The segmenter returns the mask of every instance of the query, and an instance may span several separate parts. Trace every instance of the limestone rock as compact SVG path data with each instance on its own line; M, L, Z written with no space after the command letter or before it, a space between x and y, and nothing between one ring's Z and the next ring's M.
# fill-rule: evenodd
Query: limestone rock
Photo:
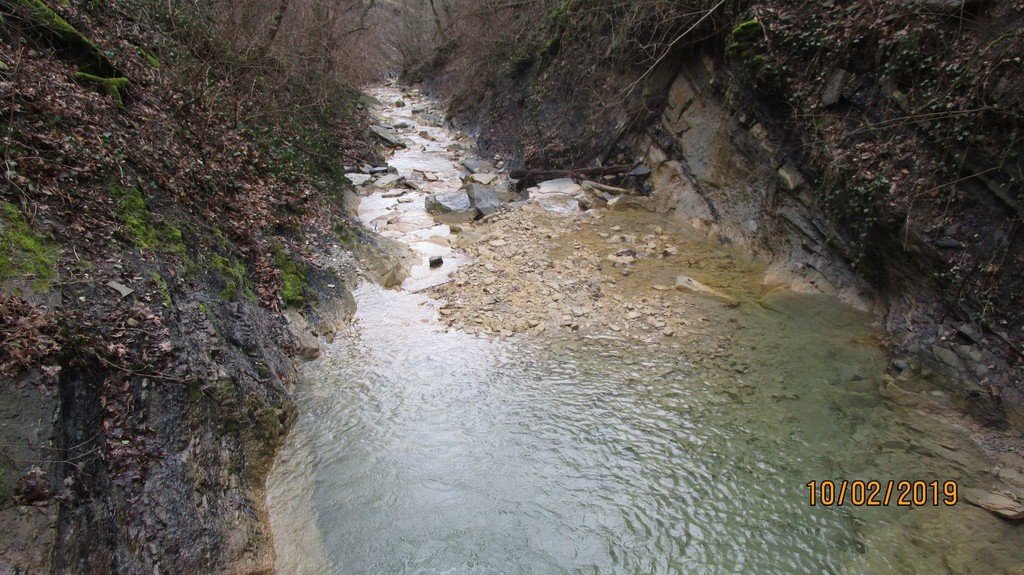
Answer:
M472 159L467 159L462 162L462 164L471 174L486 173L493 173L497 171L495 167L490 163L485 161Z
M795 192L800 190L806 185L806 181L798 169L790 164L786 164L779 168L777 173L779 181L783 188L790 192Z
M474 182L479 184L488 185L492 184L498 177L496 174L490 173L475 173L468 177L469 181Z
M839 69L834 71L827 81L821 93L821 102L826 108L837 104L842 94L844 88L850 77L849 72Z
M495 187L479 184L469 184L464 189L474 207L483 215L487 216L498 212L500 208L500 200L498 191Z
M950 367L957 370L965 369L963 363L954 351L936 344L932 349L933 354L937 360Z
M382 126L376 125L370 125L370 131L389 146L397 148L403 148L407 146L400 137L392 131Z
M432 194L425 198L425 210L437 219L445 223L463 223L471 221L479 214L466 191L462 190L457 190L448 192Z
M380 178L374 182L375 187L380 188L390 188L396 185L400 185L405 179L404 177L397 174L390 174Z
M726 300L729 304L738 303L734 298L720 291L710 287L694 279L684 275L677 276L675 287L678 291L689 291L697 293L705 293Z
M319 340L315 337L309 324L305 318L297 310L291 309L287 309L282 313L286 320L289 331L292 336L294 348L296 353L300 358L307 359L314 359L320 355L320 345Z
M1024 519L1024 504L1003 495L978 489L968 488L963 490L964 497L968 503L984 509L1002 518L1013 521L1018 521Z

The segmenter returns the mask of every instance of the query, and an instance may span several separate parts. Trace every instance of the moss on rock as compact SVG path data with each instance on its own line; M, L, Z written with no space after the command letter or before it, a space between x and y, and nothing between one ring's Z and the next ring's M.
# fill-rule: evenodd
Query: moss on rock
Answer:
M306 275L305 270L291 258L285 250L279 247L274 251L274 263L282 273L282 285L281 296L286 305L292 307L302 307L305 303Z
M93 53L102 58L99 48L89 39L57 14L45 3L41 0L14 0L14 4L22 9L31 23L41 28L58 39L63 44Z
M138 248L154 250L158 249L165 252L180 253L184 252L184 245L180 229L168 224L154 222L146 199L138 188L123 188L114 184L111 188L111 194L116 202L116 214L123 225L127 236Z
M219 255L214 255L209 260L209 268L218 274L225 281L225 286L221 293L223 299L231 301L237 300L241 296L251 300L255 300L255 295L253 291L247 268L241 260L232 259Z
M20 278L30 278L35 280L39 287L45 287L53 277L57 256L57 249L35 233L24 219L16 206L5 202L0 202L0 280Z
M98 76L84 72L78 72L74 74L75 79L80 81L98 84L112 97L119 106L124 106L124 91L130 84L130 79L122 77L104 77Z

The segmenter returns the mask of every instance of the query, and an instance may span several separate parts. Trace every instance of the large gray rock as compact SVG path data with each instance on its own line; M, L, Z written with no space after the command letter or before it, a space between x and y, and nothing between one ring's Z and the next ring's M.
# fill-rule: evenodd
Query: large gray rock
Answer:
M427 212L433 215L436 219L445 223L465 223L473 220L478 216L478 211L465 190L455 190L448 192L432 194L425 198L425 208Z
M839 69L834 71L826 83L821 93L821 101L824 107L829 107L838 103L842 95L843 90L851 75L845 70Z
M370 131L389 146L397 148L403 148L407 146L402 139L395 133L382 126L376 125L370 125Z
M1019 521L1024 519L1024 506L1019 502L1004 495L979 489L967 488L963 490L964 496L968 503L982 508L1004 519L1012 521Z
M479 173L493 173L497 171L495 167L490 162L474 159L467 159L462 162L463 165L469 172L474 174Z
M499 191L494 187L476 183L466 185L464 189L474 207L485 216L499 212L501 201Z
M321 351L319 340L314 334L308 322L303 315L296 310L292 309L287 309L283 312L289 331L292 336L292 343L295 353L300 357L304 359L315 359L320 355Z

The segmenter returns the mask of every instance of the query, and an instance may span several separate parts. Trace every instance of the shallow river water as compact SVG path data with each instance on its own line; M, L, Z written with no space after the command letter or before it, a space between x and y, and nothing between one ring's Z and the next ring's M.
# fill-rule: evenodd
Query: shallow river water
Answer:
M402 290L386 290L369 283L357 287L357 317L320 359L304 366L298 391L301 414L269 482L269 498L279 573L384 574L656 574L793 574L1002 573L1024 565L1024 541L1019 528L970 505L910 508L810 507L805 482L826 479L893 479L958 480L962 485L989 486L991 462L978 455L970 426L944 416L943 391L922 388L907 394L878 391L886 361L869 318L824 297L781 293L764 306L748 305L730 321L740 368L713 370L670 341L653 347L617 337L588 337L563 333L491 339L445 329L437 319L437 302L414 291L447 277L420 265ZM412 126L413 133L428 128L435 136L397 154L393 162L404 175L422 167L440 175L434 189L457 184L458 173L445 151L455 136L435 127ZM401 206L410 225L391 235L413 246L423 256L453 253L428 240L449 230L422 220L422 202ZM371 227L392 203L379 189L363 202L360 215ZM389 87L376 93L382 101L395 101L399 92ZM414 122L411 112L391 110L389 117Z

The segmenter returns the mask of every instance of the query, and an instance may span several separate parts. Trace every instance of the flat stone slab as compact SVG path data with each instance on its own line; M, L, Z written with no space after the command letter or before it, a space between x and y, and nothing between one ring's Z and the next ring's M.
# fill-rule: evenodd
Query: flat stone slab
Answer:
M402 148L406 147L406 145L400 137L392 131L382 126L377 125L373 125L369 127L371 132L391 147Z
M496 180L498 176L492 173L476 173L470 176L469 180L475 183L486 185L489 185Z
M1024 519L1024 504L1003 495L978 489L968 488L963 490L964 497L968 503L984 509L1002 518L1013 521L1018 521Z
M569 177L542 182L537 185L536 195L551 195L556 194L561 195L574 196L578 194L582 191L582 187Z

